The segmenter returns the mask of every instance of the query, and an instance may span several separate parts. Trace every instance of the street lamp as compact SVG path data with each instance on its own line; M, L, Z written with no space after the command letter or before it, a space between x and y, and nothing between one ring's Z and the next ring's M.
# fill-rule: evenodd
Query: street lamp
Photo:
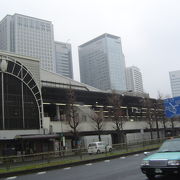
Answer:
M1 96L2 100L2 119L3 129L5 129L5 119L4 104L4 72L8 71L7 70L8 64L6 60L4 59L2 59L0 65L0 70L2 71L1 76L1 83L2 83L1 85L2 89L1 87L2 94L2 98Z
M2 59L0 66L0 68L2 72L6 72L7 70L8 63L7 62L5 59Z

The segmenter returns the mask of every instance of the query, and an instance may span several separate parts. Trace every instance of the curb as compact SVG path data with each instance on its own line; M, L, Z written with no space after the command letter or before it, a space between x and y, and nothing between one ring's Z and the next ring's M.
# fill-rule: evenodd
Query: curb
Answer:
M123 156L127 156L135 154L144 152L144 150L140 150L142 151L131 152L118 155L109 156L100 158L87 160L83 160L78 162L69 163L58 165L51 166L47 167L32 169L28 170L24 170L13 172L0 173L0 178L4 178L12 176L24 175L27 174L34 173L42 171L46 171L51 170L60 169L68 167L78 166L79 165L83 165L88 163L97 162L105 160L118 158ZM156 148L151 148L153 149L149 149L146 151L152 151L158 149Z

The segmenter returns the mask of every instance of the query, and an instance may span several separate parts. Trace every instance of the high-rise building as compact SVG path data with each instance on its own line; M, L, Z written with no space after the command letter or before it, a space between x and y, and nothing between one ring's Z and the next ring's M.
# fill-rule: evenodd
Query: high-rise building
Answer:
M173 71L169 72L170 81L171 85L172 95L174 97L180 96L180 70L176 70L178 71Z
M138 67L132 66L131 67L127 67L126 70L126 74L127 90L129 91L141 93L143 93L143 86L142 75Z
M122 47L120 37L109 34L106 33L79 46L79 54L80 68L80 72L81 82L92 86L103 90L117 90L126 91L126 87L125 64L125 59L122 51Z
M58 42L53 43L55 44L55 59L56 73L60 74L62 75L73 79L73 70L72 57L71 44L68 43Z
M54 39L53 26L51 22L49 21L39 19L23 15L17 14L13 14L15 15L7 15L0 23L0 49L6 51L14 52L14 53L26 56L34 57L35 58L40 59L41 65L41 67L45 69L50 71L54 71L54 59L55 61L54 54Z

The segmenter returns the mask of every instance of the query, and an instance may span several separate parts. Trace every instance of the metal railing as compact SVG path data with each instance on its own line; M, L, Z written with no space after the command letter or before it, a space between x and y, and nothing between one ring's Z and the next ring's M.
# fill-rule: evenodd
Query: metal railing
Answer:
M106 151L105 153L89 155L87 151L87 149L83 148L66 150L56 151L47 152L23 155L9 156L0 157L0 173L4 170L17 169L15 168L24 167L31 167L32 169L38 165L51 166L49 165L63 164L80 161L94 159L116 155L119 155L130 152L143 151L145 151L149 149L158 148L165 139L165 138L161 139L156 139L143 141L139 141L137 140L130 143L113 144L112 148L112 152L108 152Z

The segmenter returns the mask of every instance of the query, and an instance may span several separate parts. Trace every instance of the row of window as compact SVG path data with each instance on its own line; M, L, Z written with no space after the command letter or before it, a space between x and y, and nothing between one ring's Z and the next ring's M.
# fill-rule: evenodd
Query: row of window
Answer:
M24 47L28 47L41 48L41 49L45 48L47 50L48 49L52 50L51 44L47 42L42 41L42 42L37 41L33 41L23 40L22 41L20 40L16 41L18 42L18 46L19 46L23 48Z
M32 48L25 47L21 48L23 47L18 47L17 50L19 52L23 52L32 53L33 54L40 55L44 56L45 59L48 55L48 57L52 57L52 53L51 55L52 51L50 49L49 51L46 49Z
M36 37L38 39L51 39L51 34L47 33L32 31L29 31L25 30L27 31L19 29L18 28L18 32L15 34L19 37L21 37L26 38L24 37L28 38L26 37L31 38L35 39L34 38Z
M17 22L18 26L22 26L28 28L30 28L43 31L47 31L47 32L51 31L51 27L49 23L42 22L37 20L30 19L22 17L18 17L18 18Z

